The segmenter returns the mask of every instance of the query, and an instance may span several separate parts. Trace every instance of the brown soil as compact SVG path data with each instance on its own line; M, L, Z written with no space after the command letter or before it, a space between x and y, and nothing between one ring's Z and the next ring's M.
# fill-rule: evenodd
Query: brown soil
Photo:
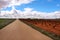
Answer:
M0 31L0 40L52 40L52 39L46 36L39 32L35 30L29 26L23 23L19 20L17 20L12 23L6 26L6 27L1 30Z
M49 19L51 20L45 19L19 19L21 20L34 25L37 27L38 27L51 33L53 33L57 35L60 35L60 20L58 19Z

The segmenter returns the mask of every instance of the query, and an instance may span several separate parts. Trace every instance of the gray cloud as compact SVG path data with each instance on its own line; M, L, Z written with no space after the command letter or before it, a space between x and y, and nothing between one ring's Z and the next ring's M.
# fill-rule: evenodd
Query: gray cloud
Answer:
M5 7L10 3L8 1L4 0L0 0L0 9Z

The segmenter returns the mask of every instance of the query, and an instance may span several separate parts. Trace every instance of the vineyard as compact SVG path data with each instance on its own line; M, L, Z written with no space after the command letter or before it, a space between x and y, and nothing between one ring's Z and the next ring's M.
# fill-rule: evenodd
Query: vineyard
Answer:
M50 19L49 21L48 19L19 19L27 24L29 24L30 26L33 25L34 27L33 28L37 29L38 31L42 32L47 35L50 36L51 38L56 39L56 40L60 38L60 20L59 19ZM41 31L41 29L43 30ZM30 24L32 24L30 25ZM39 27L37 28L37 27ZM49 32L47 33L47 32ZM56 38L58 38L56 39ZM50 34L49 34L50 33Z

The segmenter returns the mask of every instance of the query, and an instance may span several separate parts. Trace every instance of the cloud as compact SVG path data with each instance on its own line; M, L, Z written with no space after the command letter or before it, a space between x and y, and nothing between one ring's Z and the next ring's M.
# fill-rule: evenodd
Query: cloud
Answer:
M24 8L24 11L18 10L16 10L14 6L25 4L31 3L31 2L35 0L0 0L0 8L11 7L12 7L12 10L10 11L1 11L0 16L0 18L32 18L45 19L53 19L60 18L60 11L51 12L49 13L36 11L32 9L34 8ZM57 6L60 6L58 3ZM47 1L51 1L53 0L49 0Z
M0 0L0 9L7 6L9 3L8 1L4 0Z
M31 18L44 19L53 19L60 18L60 11L57 11L49 13L41 12L32 10L34 9L32 8L24 8L24 11L14 9L14 6L11 11L2 11L0 17L1 18Z
M0 8L9 7L19 5L31 3L31 2L35 0L0 0Z
M13 6L25 4L31 3L31 2L35 0L11 0L9 6Z

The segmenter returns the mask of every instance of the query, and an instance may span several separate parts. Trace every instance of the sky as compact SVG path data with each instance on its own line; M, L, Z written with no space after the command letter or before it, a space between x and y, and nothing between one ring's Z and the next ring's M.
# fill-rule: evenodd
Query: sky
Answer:
M12 18L28 18L26 17L31 18L42 18L43 20L43 18L47 19L51 18L49 19L53 18L52 19L56 18L60 18L60 0L0 0L0 10L1 8L0 19L1 17Z
M60 0L35 0L35 1L33 1L32 3L29 3L29 4L23 4L24 5L18 6L15 8L20 7L20 10L23 10L24 7L29 7L29 8L33 8L34 10L36 10L36 11L40 11L40 12L54 12L54 11L59 11L60 10ZM21 9L22 8L22 9Z

